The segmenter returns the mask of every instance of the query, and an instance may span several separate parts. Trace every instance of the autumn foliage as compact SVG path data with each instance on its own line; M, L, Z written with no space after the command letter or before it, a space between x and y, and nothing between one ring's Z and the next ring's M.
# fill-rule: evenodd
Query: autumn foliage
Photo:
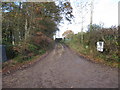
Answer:
M66 31L61 35L66 38L71 38L73 36L74 32L72 30L68 30Z
M32 42L33 40L34 44L36 44L38 46L42 46L43 48L48 47L50 43L52 43L53 40L52 39L48 37L44 34L41 32L37 32L35 36L34 35Z
M54 34L58 29L57 24L58 26L58 24L62 18L60 14L61 10L60 10L59 6L56 5L55 2L17 2L3 2L2 5L2 27L2 44L6 45L7 55L8 59L12 59L16 57L21 57L20 60L22 60L21 58L32 56L36 55L40 55L44 53L48 50L52 48L53 44L54 43L52 39Z

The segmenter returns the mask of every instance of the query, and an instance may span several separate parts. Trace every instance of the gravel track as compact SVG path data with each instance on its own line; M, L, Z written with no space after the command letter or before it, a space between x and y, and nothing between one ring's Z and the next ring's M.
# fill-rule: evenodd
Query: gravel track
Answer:
M117 68L113 68L103 65L94 63L83 58L75 54L75 53L65 46L61 44L56 44L55 48L48 56L41 60L37 63L31 67L29 67L23 70L19 70L11 74L3 76L2 78L3 80L3 88L118 88L118 72Z

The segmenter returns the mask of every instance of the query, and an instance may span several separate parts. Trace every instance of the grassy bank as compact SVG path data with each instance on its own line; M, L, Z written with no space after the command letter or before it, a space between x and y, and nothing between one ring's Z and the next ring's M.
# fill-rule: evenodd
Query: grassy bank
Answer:
M17 70L26 68L32 65L33 65L39 61L46 56L49 52L48 50L47 52L45 52L39 55L33 56L23 61L21 58L21 56L18 56L13 59L3 63L2 68L3 75L4 74L9 74Z
M118 50L117 34L116 31L117 33L117 29L115 28L111 28L109 29L105 29L95 30L90 32L84 33L80 34L82 33L75 34L71 36L71 39L67 40L64 41L66 45L67 45L75 51L81 55L85 57L90 59L91 60L95 62L99 62L113 67L118 67L118 64L120 60L119 61ZM103 41L104 43L104 48L103 52L101 52L97 51L97 47L96 43L99 41ZM81 35L83 35L83 39L81 39Z
M6 50L8 61L2 63L2 68L4 72L5 70L5 72L9 70L13 70L12 69L14 70L14 68L18 68L23 66L37 61L37 59L39 59L45 55L51 50L53 49L54 45L54 41L51 39L47 37L43 39L45 40L40 40L42 39L41 36L38 36L35 38L36 40L33 39L33 41L30 41L26 43L27 42L22 42L16 45L6 45ZM36 39L36 38L40 38L41 39Z
M91 50L86 50L78 45L75 44L65 43L66 45L77 53L81 56L82 56L92 61L97 63L101 63L112 67L118 67L118 62L116 61L109 61L105 60L105 57L107 57L98 52L97 53ZM98 56L98 54L99 54L99 55Z

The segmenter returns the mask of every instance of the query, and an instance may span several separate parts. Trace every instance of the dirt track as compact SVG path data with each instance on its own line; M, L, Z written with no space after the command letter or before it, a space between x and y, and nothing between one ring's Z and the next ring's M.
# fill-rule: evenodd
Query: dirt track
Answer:
M92 63L92 62L80 57L66 47L60 44L57 44L54 50L46 57L38 62L38 63L31 67L27 68L23 70L19 70L14 73L7 76L3 76L3 88L118 88L118 70L115 68L111 68L103 65Z

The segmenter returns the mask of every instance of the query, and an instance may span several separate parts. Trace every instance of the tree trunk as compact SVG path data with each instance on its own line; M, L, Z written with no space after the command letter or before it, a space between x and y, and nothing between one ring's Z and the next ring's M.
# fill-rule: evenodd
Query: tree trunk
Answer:
M27 36L28 28L27 29L28 25L28 20L26 18L25 25L25 42L27 40Z

